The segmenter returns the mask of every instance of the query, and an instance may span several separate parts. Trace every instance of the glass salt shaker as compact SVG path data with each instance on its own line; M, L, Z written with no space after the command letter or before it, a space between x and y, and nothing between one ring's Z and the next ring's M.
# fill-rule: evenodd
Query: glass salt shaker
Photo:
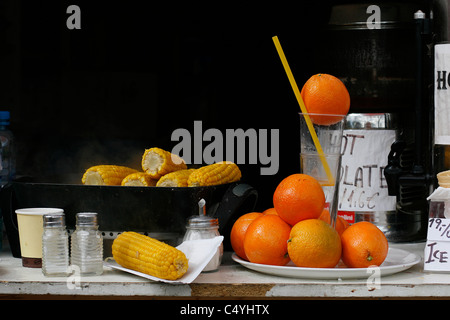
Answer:
M103 272L103 239L98 229L97 213L88 212L78 213L76 217L76 229L71 237L71 266L78 266L80 270L80 275L88 276L91 275L101 275Z
M205 200L201 199L199 202L199 215L190 217L188 223L186 227L187 231L182 241L190 240L211 239L220 236L218 219L210 217L205 215ZM201 272L207 272L214 271L218 270L222 260L223 252L223 244L221 243L215 254L208 264L205 267Z
M43 218L42 252L42 271L45 276L68 276L69 258L68 235L66 230L64 213L57 213L59 214L44 215Z

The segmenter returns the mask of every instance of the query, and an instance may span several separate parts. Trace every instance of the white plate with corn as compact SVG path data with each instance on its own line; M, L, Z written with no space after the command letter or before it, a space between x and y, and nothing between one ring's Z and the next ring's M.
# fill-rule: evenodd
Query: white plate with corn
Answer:
M185 241L176 248L144 235L133 232L124 232L115 239L112 247L113 257L114 260L109 259L103 264L107 267L123 271L152 280L176 284L178 283L187 284L193 282L214 256L223 240L223 236L218 236L212 239L192 240Z

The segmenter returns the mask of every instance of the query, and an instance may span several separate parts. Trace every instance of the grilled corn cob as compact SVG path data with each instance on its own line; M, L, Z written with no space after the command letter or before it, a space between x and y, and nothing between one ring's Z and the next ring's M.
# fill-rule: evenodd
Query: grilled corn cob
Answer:
M155 186L158 180L154 179L151 178L151 176L144 172L136 172L127 176L122 180L121 185L124 186Z
M188 169L184 170L180 170L173 172L169 173L165 175L159 179L156 185L158 187L187 187L188 185L187 181L192 172L193 172L197 169Z
M228 161L221 162L205 166L195 170L189 177L188 182L188 186L192 187L199 186L206 186L223 184L232 182L240 180L241 176L241 172L239 168L235 163Z
M133 232L124 232L113 241L112 250L113 257L117 263L123 267L154 276L163 279L172 280L176 280L180 278L187 272L188 266L188 260L183 252L169 245L144 235Z
M143 170L147 173L154 179L158 179L166 174L174 171L187 169L186 164L183 159L176 155L162 149L158 148L153 148L145 150L142 159L142 166Z
M87 169L82 178L82 183L86 185L121 185L122 180L128 175L132 173L137 172L137 170L123 166L111 165L97 165Z

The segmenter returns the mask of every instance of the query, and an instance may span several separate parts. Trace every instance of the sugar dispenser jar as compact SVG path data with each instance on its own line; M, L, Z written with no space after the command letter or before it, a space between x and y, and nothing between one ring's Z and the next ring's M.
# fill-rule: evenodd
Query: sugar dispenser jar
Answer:
M206 215L205 204L205 200L201 199L198 204L199 206L199 215L191 216L188 220L186 228L187 230L184 236L183 241L190 240L211 239L220 236L218 219ZM221 244L213 257L210 261L205 267L202 272L217 271L221 263L223 254L223 244Z

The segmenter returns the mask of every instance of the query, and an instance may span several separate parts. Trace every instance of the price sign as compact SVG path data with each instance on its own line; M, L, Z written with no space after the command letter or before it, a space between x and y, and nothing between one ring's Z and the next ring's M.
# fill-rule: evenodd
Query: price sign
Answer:
M450 271L450 219L440 218L430 218L428 222L428 232L424 255L424 271Z
M430 218L429 221L428 228L428 232L427 239L431 240L446 241L450 241L450 219L440 218Z
M396 197L389 196L386 182L383 171L387 163L390 147L396 139L396 130L363 130L349 129L344 131L342 143L342 161L339 191L339 211L361 211L370 212L395 210L396 206Z

